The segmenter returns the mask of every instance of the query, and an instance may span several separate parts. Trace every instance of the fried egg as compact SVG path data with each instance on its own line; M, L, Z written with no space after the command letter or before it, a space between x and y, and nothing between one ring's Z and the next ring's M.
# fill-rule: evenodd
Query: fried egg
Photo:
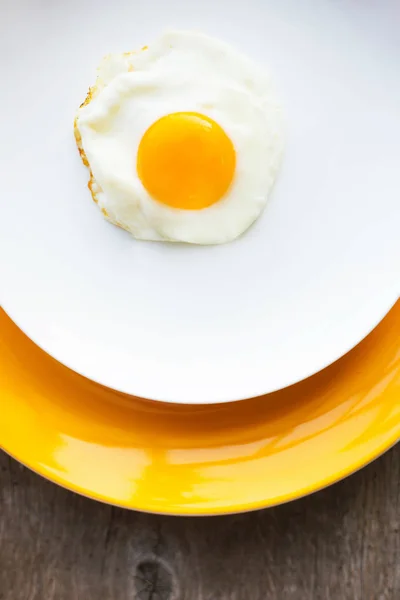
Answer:
M257 219L265 207L280 165L284 143L281 111L270 76L261 68L226 44L204 35L190 32L170 32L139 52L109 55L100 64L96 83L78 112L75 121L75 136L84 163L90 170L89 186L93 197L107 219L131 233L135 238L145 240L185 242L196 244L218 244L234 240Z

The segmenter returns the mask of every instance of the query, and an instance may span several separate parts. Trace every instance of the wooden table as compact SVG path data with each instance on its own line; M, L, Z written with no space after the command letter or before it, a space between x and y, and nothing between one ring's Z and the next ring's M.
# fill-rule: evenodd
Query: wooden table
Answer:
M99 504L66 491L32 473L0 452L0 600L396 600L400 599L400 444L361 472L328 489L296 502L256 513L216 518L174 518L141 514Z

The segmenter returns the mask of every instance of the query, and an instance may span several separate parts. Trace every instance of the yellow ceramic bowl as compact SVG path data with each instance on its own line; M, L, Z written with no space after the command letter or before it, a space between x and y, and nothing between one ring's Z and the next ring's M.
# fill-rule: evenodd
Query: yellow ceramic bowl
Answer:
M174 514L204 515L255 509L291 500L330 484L364 465L395 443L400 438L400 302L371 335L348 355L324 371L295 386L264 397L232 404L203 406L164 405L129 397L102 387L72 372L41 351L0 311L0 383L1 397L0 445L7 452L42 475L75 491L96 499L135 509Z

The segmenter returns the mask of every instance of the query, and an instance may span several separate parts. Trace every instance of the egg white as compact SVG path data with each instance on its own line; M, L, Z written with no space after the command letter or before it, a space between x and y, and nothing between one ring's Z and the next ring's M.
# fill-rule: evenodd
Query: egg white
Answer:
M227 45L204 35L187 32L171 32L163 36L148 48L139 52L107 56L101 63L96 84L79 110L75 123L75 133L84 160L90 168L92 193L103 213L109 220L127 230L137 239L175 241L199 244L219 244L235 239L255 221L265 206L280 165L284 143L281 112L270 77L260 68ZM236 153L236 169L233 181L227 193L219 202L200 210L184 210L172 208L153 199L142 185L136 170L136 158L140 142L147 129L160 118L168 114L182 111L201 113L213 119L223 128L233 143Z

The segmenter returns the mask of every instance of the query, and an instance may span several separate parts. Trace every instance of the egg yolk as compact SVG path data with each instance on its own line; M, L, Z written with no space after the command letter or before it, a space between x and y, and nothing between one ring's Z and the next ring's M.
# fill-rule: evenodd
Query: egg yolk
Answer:
M159 202L178 209L196 210L206 208L219 201L226 193L233 179L236 163L236 154L232 142L221 127L209 117L193 112L180 112L164 116L149 127L140 142L137 158L137 172L142 183L150 195Z

